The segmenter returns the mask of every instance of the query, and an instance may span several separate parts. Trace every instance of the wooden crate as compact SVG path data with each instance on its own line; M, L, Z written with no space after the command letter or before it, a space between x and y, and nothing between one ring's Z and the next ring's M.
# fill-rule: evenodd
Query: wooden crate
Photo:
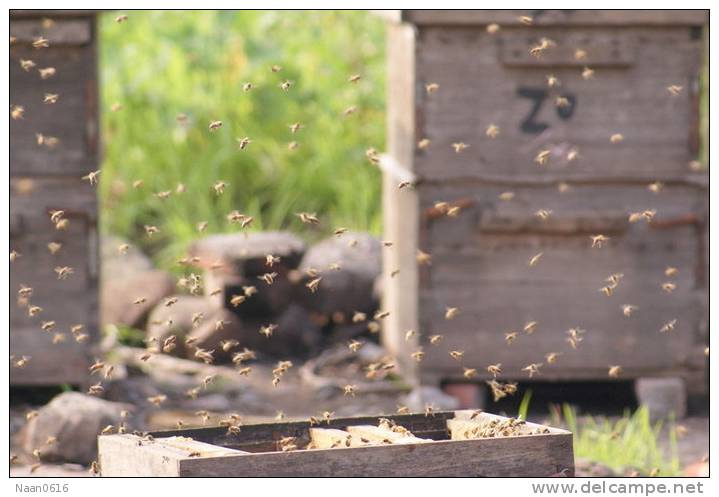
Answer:
M564 430L527 423L525 431L538 433L495 438L467 439L466 430L508 419L483 412L472 419L473 411L449 411L427 416L420 414L390 416L386 418L410 430L414 436L406 437L378 427L381 417L339 418L313 426L306 422L271 423L241 426L239 434L229 434L226 427L193 429L151 433L152 440L129 434L100 436L98 440L102 476L261 477L315 476L353 477L407 476L549 476L561 474L573 477L574 470L572 434ZM283 452L278 441L284 437L296 437L298 450ZM310 442L321 448L303 449Z
M462 380L462 370L446 351L465 350L463 364L479 369L478 381L492 377L484 370L488 364L502 363L504 379L527 379L521 369L530 363L546 363L544 354L559 350L563 355L534 379L559 380L607 379L608 365L622 365L625 379L646 376L677 376L694 380L704 377L708 321L707 292L708 184L705 172L689 169L698 152L699 76L707 11L400 11L388 15L388 156L383 159L384 237L396 243L384 258L384 308L392 313L384 321L383 343L422 381ZM666 265L679 268L675 290L670 296L660 289ZM565 331L576 326L588 331L577 352L567 347ZM605 298L599 291L608 276L619 271L625 276L612 297ZM446 218L433 207L438 200L463 207L457 218ZM629 213L656 208L657 213L652 223L628 223ZM538 59L528 52L544 36L558 44ZM600 233L612 237L603 249L591 249L590 235ZM431 254L431 265L409 267L418 250ZM540 167L533 160L543 148L551 151L548 165ZM621 304L635 304L641 309L629 320L622 314ZM441 348L428 345L428 335L445 334ZM675 333L659 333L664 322L678 319ZM534 335L521 334L522 327L531 320L539 323ZM484 132L491 123L500 126L500 135L491 140ZM427 356L418 364L408 356L422 346ZM504 334L513 329L522 335L509 347ZM570 164L565 158L573 146L579 150L580 158ZM461 309L454 321L444 320L449 306ZM545 223L535 216L539 208L554 212ZM528 267L529 258L542 251L544 257L536 267ZM549 90L546 78L553 73L562 86ZM658 181L665 186L659 195L647 190L649 184ZM584 80L581 73L586 65L595 71L594 79ZM404 341L408 329L418 330L416 343ZM462 141L471 146L456 154L451 144ZM684 90L674 98L666 88L674 83ZM565 95L570 106L557 108L553 100ZM523 25L518 19L526 14L534 17L533 26ZM515 195L512 201L501 201L498 195L509 190ZM415 188L397 189L399 181L414 181ZM611 145L610 135L622 133L624 142ZM424 90L428 83L439 83L439 89L431 94ZM425 137L432 142L425 151L416 144ZM586 50L586 59L575 60L576 48ZM492 35L485 28L497 22L501 29ZM561 182L570 189L559 194Z
M10 49L10 102L25 107L24 119L10 120L10 248L22 254L10 267L10 349L12 354L31 356L31 362L24 368L11 368L11 385L32 385L83 384L87 379L87 371L98 332L98 271L97 204L95 188L81 180L81 176L99 168L98 145L95 14L84 11L12 11L10 18L10 34L17 39ZM44 309L39 316L29 318L26 308L17 306L17 291L22 284L33 288L32 303ZM63 209L70 225L66 231L55 230L49 218L49 211ZM52 345L53 334L41 331L41 321L56 321L55 331L66 334L66 342ZM82 323L90 339L83 343L75 343L69 327ZM36 133L56 137L61 141L51 149L37 144ZM75 273L67 279L59 281L54 271L56 266L71 266ZM30 44L41 35L49 40L50 48L36 49ZM44 93L56 93L61 96L55 105L43 105ZM38 68L54 67L57 74L47 79L41 79ZM27 73L20 66L19 59L32 59L37 66ZM63 244L58 254L51 255L46 245L51 242Z

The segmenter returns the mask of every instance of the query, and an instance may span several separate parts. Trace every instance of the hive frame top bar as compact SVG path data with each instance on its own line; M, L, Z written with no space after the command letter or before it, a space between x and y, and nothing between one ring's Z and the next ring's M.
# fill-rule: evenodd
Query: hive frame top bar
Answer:
M524 11L514 10L382 10L375 13L394 23L403 22L423 26L456 25L460 26L485 25L495 23L505 26L525 26L518 17L523 16L533 17L533 26L541 27L546 26L659 26L673 25L688 26L699 26L708 24L708 10L528 10Z

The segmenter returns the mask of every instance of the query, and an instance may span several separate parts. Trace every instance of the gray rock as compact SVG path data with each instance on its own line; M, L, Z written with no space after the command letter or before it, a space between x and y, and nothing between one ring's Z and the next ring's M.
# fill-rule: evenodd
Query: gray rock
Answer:
M242 318L262 317L268 314L278 314L285 310L291 301L293 294L293 286L287 279L288 273L297 267L305 251L304 242L293 234L285 232L258 232L248 233L213 235L195 242L190 249L190 254L200 258L199 265L205 269L204 277L206 293L220 288L223 292L215 299L218 306L222 304L228 306L233 294L242 294L242 286L253 285L260 291L240 306L231 310ZM270 286L257 278L263 274L272 272L278 273L275 282ZM266 255L280 256L280 261L271 267L266 265ZM221 267L211 268L215 263L221 263Z
M668 419L672 414L677 420L686 416L687 408L687 395L685 382L682 378L672 377L660 378L638 378L635 382L635 391L640 405L645 406L649 411L651 420Z
M103 277L116 277L145 272L154 269L151 259L147 256L139 249L124 239L111 235L103 235L100 240L101 266ZM121 254L117 248L124 244L130 245L126 254Z
M402 402L409 407L412 412L422 412L426 405L432 405L435 410L451 410L459 408L459 401L454 397L446 394L436 387L430 386L421 386L413 389L410 393L403 397Z
M371 312L377 308L377 300L374 295L375 280L381 274L382 260L382 243L376 238L366 233L348 232L339 237L333 236L318 243L308 250L298 269L304 274L302 283L307 283L312 277L305 274L310 269L320 270L322 279L316 292L312 293L303 285L299 294L302 303L310 309L330 315L337 312L344 313L351 316L354 311ZM335 263L340 265L340 270L330 269L330 265Z
M203 324L215 311L213 304L203 296L175 295L169 298L177 297L178 301L169 307L165 305L166 299L157 304L148 317L147 338L156 338L160 347L165 339L171 335L177 335L176 347L170 354L180 356L185 356L184 338L193 330L193 316L198 313L202 313L204 317L202 320Z
M57 396L49 403L39 410L39 415L25 426L21 433L22 449L29 453L40 448L42 461L71 462L82 464L88 464L97 458L97 436L108 425L118 426L121 421L121 411L134 409L130 405L111 402L76 392L66 392ZM57 437L57 441L49 446L46 442L49 436Z
M149 311L165 298L174 292L174 281L168 272L157 270L145 270L127 274L109 273L103 272L101 290L101 320L104 325L109 324L124 325L139 328L143 328ZM141 297L145 298L145 302L134 305L134 301Z

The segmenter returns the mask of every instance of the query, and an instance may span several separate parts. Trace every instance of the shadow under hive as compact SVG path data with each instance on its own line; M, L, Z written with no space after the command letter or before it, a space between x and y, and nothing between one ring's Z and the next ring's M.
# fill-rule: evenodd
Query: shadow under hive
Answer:
M705 347L707 339L707 249L708 185L705 172L693 171L688 164L699 155L699 77L704 46L702 31L707 22L707 11L526 11L535 21L527 26L518 19L522 11L394 11L388 24L388 154L384 161L384 237L395 241L395 251L385 254L384 308L392 312L385 322L384 344L426 383L463 380L462 365L478 369L477 382L492 378L484 369L493 363L502 363L502 379L526 379L525 365L542 362L541 380L607 379L608 365L622 365L624 379L657 376L678 377L700 390L705 389ZM587 331L577 350L569 348L566 331L574 326ZM657 209L652 222L628 222L630 212ZM528 53L544 36L557 44L537 58ZM609 298L599 291L614 272L624 276ZM439 200L462 208L456 217L447 217L434 207ZM590 235L601 233L611 238L603 248L592 248ZM431 265L413 265L418 250L431 254ZM539 166L534 160L540 150L549 150L547 165ZM629 318L623 315L621 304L635 304L639 309ZM417 364L408 355L421 346L427 355ZM562 352L555 364L548 365L544 355L552 351ZM493 140L485 134L490 123L499 126L500 132ZM427 343L431 334L445 335L440 347ZM677 319L674 332L659 333L664 323ZM405 341L406 330L418 329L418 342ZM461 363L448 356L451 349L465 350ZM445 320L446 307L460 308L454 320ZM519 337L508 346L504 333L517 329ZM537 320L535 333L522 333L524 324ZM471 146L457 154L451 145L459 141ZM677 286L671 295L660 288L668 280ZM647 185L659 181L664 187L658 194L649 190ZM544 222L534 214L541 208L552 212ZM398 181L413 181L414 188L397 189ZM684 87L676 97L667 90L670 84ZM666 266L679 268L675 277L664 276ZM549 88L546 76L554 75L561 84ZM529 268L528 261L542 252L540 263ZM585 66L595 71L593 79L582 77ZM619 143L610 143L610 136L619 133L625 138ZM575 147L579 154L573 162L566 158ZM492 34L486 28L494 22L501 28ZM433 82L440 87L430 94L425 88ZM500 200L503 192L513 192L512 200ZM430 146L423 150L417 143L429 138ZM558 96L567 99L560 108L555 104Z
M24 118L10 121L10 246L22 255L10 266L10 351L17 356L31 356L31 363L25 368L11 368L11 385L56 385L61 383L80 384L86 381L92 346L97 337L98 317L97 203L95 188L80 180L81 176L98 169L97 103L95 14L83 11L12 11L10 19L10 34L17 39L10 49L10 102L25 107ZM17 306L17 291L22 284L34 289L30 302L43 308L41 315L30 317L26 307ZM56 230L50 220L49 211L62 209L69 224L66 230ZM70 332L70 326L82 324L89 340L77 344ZM59 266L71 266L75 272L65 280L59 280L53 269ZM37 133L58 138L58 143L51 147L38 144ZM41 36L49 40L49 48L34 49L31 43ZM57 103L50 105L43 104L44 93L60 94ZM38 68L56 68L55 75L46 79L41 78ZM26 72L20 65L20 59L35 61L36 67ZM53 344L53 330L67 335L64 343ZM56 321L52 332L41 332L41 322ZM46 245L51 242L61 243L62 248L52 256Z

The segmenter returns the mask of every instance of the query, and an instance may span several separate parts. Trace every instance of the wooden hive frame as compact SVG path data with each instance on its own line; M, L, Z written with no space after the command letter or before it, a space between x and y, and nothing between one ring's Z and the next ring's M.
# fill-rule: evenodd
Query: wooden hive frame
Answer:
M510 418L471 411L448 411L431 414L392 415L384 418L410 430L411 436L402 435L378 426L382 417L337 418L311 427L309 421L244 425L238 434L229 434L225 427L190 429L149 433L152 438L129 434L100 436L98 440L100 465L103 476L245 477L282 477L305 476L374 477L391 476L414 477L445 476L572 476L574 472L572 434L568 431L525 422L521 434L495 438L468 438L467 431L481 429L489 423L505 422ZM285 437L296 437L298 450L282 452L278 441ZM311 442L314 448L303 450Z

